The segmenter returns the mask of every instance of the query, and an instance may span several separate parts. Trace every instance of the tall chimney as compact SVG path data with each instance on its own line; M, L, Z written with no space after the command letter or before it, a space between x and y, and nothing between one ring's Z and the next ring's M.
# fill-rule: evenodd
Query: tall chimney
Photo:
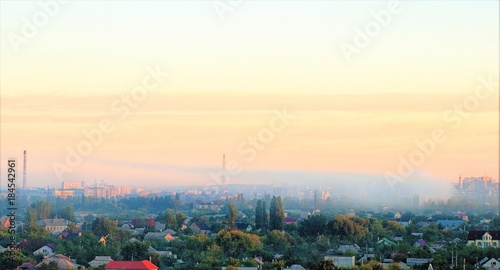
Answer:
M28 151L24 150L24 154L23 171L23 188L21 189L26 190L27 178L27 152Z

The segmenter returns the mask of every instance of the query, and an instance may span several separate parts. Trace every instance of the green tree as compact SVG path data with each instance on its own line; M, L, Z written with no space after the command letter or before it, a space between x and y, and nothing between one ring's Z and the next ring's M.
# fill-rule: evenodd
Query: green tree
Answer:
M276 252L284 252L288 244L288 240L285 234L281 231L277 230L273 230L268 233L267 234L264 241L266 247L271 249L273 253Z
M175 231L179 229L179 226L177 218L173 209L167 209L166 213L165 214L165 225L166 229L170 229L175 230Z
M317 263L317 264L310 268L313 270L340 270L340 268L334 265L333 261L331 260L322 260Z
M75 217L74 213L73 206L69 205L70 206L67 206L60 208L58 212L57 212L59 217L65 219L69 220L69 221L73 222L75 221Z
M259 199L257 202L256 208L255 211L255 221L256 229L263 229L263 222L264 218L262 215L262 210L263 206L262 205L262 201Z
M315 215L311 215L309 216L303 221L299 223L298 231L301 236L310 236L315 237L324 233L326 228L327 221L326 216L325 216L321 214L317 214Z
M23 255L19 249L17 249L12 252L8 251L4 252L0 254L0 269L11 270L13 270L23 263L24 259Z
M40 266L39 270L59 270L59 268L57 262L53 261L51 261L47 264L48 263L44 263Z
M277 196L273 196L270 207L269 212L269 229L272 230L283 230L284 220L284 212L282 203L281 198L280 196L276 197Z
M116 221L109 220L103 217L102 217L95 219L92 223L92 232L93 232L95 236L99 237L101 236L105 236L112 233L116 230L117 225Z
M272 264L272 265L275 269L279 269L279 270L283 269L283 266L284 268L286 262L283 260L275 260Z
M26 223L29 224L33 224L37 222L38 220L43 219L48 219L52 217L53 217L51 204L43 200L41 201L35 202L30 205L27 210L26 219Z
M231 228L236 228L236 222L238 215L238 211L233 203L232 203L228 205L228 209L229 211L227 215L228 222L228 226Z
M236 258L240 258L244 255L252 255L255 251L259 251L262 247L260 239L257 235L249 234L242 232L238 230L226 229L222 230L216 235L215 240L218 246L220 246L224 252L224 254L230 257Z
M129 243L125 245L122 249L121 254L124 260L137 260L135 261L141 260L145 260L149 259L148 256L148 251L149 245L145 243L142 243L138 241L134 241L131 243Z
M205 270L217 269L218 270L221 268L221 258L222 258L224 254L220 246L213 244L212 246L208 247L206 251L201 252L201 259L200 263L196 266L196 269Z
M187 219L188 217L186 215L179 211L176 215L177 227L178 230L181 229L184 223Z

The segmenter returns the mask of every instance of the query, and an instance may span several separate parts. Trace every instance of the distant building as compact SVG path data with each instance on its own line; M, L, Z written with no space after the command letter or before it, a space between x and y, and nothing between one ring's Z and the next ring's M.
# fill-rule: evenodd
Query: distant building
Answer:
M220 203L213 202L211 203L193 204L193 210L203 210L220 211L224 206L224 205Z
M71 181L64 181L62 184L62 189L83 189L85 185L86 184L82 181L83 182Z
M80 197L84 195L84 190L82 189L56 189L54 195L57 197L61 198L76 197Z
M469 199L484 203L491 202L492 199L496 201L499 195L500 190L500 186L498 182L494 181L491 177L487 176L477 177L468 177L462 178L460 175L458 183L455 187L459 195Z

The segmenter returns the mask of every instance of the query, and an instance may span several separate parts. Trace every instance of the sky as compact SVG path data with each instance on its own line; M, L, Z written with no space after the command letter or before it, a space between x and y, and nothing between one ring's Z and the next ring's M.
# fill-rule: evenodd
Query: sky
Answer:
M7 159L16 159L18 167L22 166L23 150L28 152L28 186L60 186L62 181L104 181L108 183L144 187L191 185L219 185L222 172L230 184L249 183L294 183L325 180L331 183L363 178L382 179L387 182L436 180L441 183L457 182L459 176L489 176L499 180L499 2L493 1L215 1L0 1L0 178L5 189ZM221 170L225 153L226 171Z

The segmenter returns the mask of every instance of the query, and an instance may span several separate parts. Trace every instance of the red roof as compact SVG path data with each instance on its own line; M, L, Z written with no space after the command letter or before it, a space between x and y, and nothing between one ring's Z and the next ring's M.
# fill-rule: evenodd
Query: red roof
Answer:
M157 270L160 268L149 261L145 260L142 261L110 261L105 267L105 269L134 270Z

